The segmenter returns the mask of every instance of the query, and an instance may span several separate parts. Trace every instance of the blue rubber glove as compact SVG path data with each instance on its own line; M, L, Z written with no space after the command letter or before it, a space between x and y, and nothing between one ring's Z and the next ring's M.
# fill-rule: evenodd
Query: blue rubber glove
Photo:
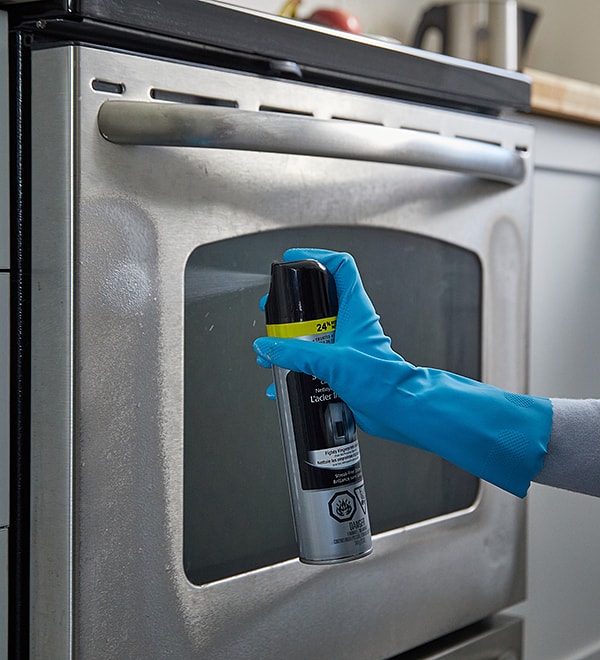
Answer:
M532 479L541 470L550 436L552 421L552 406L549 399L509 393L492 386L441 370L413 366L392 350L390 339L384 334L377 314L364 289L353 258L349 254L313 249L290 249L283 255L286 261L309 258L318 260L333 274L337 288L339 307L334 344L325 344L294 339L263 337L256 340L254 345L259 365L269 367L273 364L295 371L313 375L327 382L351 409L359 426L367 433L433 452L465 470L518 496L524 497Z

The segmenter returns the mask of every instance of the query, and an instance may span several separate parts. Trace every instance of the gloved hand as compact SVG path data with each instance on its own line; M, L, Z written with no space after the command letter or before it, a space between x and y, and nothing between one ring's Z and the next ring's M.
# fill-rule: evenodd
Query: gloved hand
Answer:
M284 368L313 375L327 382L351 409L359 426L367 433L430 451L475 475L521 497L525 496L531 480L542 468L552 424L552 406L549 399L509 393L495 387L441 370L413 366L392 350L390 339L385 336L377 314L364 289L353 258L348 254L315 249L290 249L283 255L286 261L311 258L319 261L333 274L337 288L339 307L334 344L325 344L300 340L263 337L256 340L254 345L259 365L268 367L274 364Z

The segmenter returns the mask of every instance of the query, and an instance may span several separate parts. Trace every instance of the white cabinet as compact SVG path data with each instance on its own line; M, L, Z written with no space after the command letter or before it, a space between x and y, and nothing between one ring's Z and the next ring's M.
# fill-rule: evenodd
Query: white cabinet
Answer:
M531 387L539 394L558 397L585 397L600 398L600 233L600 127L538 118L536 122L536 138L533 240L531 365Z
M536 132L530 351L530 389L533 394L554 397L581 398L600 398L600 127L535 117ZM600 572L597 565L600 552L600 499L533 484L529 493L528 566L528 601L515 612L525 617L525 660L595 659L600 657Z

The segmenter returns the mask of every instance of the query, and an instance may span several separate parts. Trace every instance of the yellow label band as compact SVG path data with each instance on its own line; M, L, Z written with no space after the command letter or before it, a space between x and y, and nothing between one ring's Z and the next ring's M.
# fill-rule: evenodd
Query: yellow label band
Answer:
M335 331L336 321L336 316L313 320L293 323L271 324L266 324L266 331L268 336L283 338L290 338L322 334Z

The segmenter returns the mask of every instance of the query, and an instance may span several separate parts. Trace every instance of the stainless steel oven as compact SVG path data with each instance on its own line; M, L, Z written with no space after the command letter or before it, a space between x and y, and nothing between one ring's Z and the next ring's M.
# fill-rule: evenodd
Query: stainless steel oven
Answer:
M266 290L269 265L288 246L309 245L353 252L367 288L397 349L413 362L449 369L516 391L527 390L526 353L532 129L485 113L431 105L355 89L158 56L51 40L30 51L31 321L30 390L28 647L32 658L389 658L475 624L493 631L492 615L524 597L524 503L429 454L361 434L361 449L374 538L373 555L344 565L311 567L297 561L276 412L264 394L270 375L256 366L251 341L265 331L258 300Z

